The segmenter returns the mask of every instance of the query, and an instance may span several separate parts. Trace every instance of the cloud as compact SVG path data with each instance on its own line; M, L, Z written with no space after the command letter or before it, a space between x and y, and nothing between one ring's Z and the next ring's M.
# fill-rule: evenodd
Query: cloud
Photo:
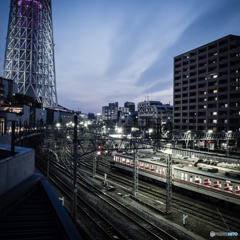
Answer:
M240 19L239 10L240 0L204 0L200 1L178 0L167 1L163 0L126 0L116 1L104 0L100 1L94 0L71 0L71 5L69 1L53 0L53 16L54 38L56 43L55 50L56 72L57 87L59 103L71 109L81 108L86 112L100 112L102 108L110 102L118 101L120 106L127 101L139 102L145 100L146 93L152 93L153 99L165 102L172 101L173 87L173 57L229 34L239 35L240 31L238 26ZM9 4L0 5L4 7L0 9L0 35L5 37L7 27ZM0 42L0 63L3 67L5 47L5 38L1 37ZM3 69L0 65L0 74Z

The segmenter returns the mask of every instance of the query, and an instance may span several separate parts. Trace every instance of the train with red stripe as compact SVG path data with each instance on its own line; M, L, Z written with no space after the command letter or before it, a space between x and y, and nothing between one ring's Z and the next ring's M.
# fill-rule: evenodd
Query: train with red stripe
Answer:
M203 164L198 166L193 163L184 164L177 161L173 160L172 168L173 186L177 188L185 189L217 200L218 201L223 201L235 204L240 206L240 171L221 168L220 172L217 167L210 166ZM136 156L138 172L141 178L151 179L151 181L166 182L166 175L167 159L166 155L161 155L153 157L150 155L140 155L142 154ZM133 156L130 154L117 152L113 152L110 158L110 164L111 168L122 169L126 171L133 172Z

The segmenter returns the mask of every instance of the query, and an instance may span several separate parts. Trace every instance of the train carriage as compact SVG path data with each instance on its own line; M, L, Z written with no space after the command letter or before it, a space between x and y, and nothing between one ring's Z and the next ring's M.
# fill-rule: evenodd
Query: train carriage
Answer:
M217 168L207 168L206 166L198 168L192 165L188 166L183 164L173 163L172 165L173 183L174 186L191 191L193 191L204 195L236 204L240 206L240 179L236 178L240 175L235 172L236 175L226 175L230 169L221 170L221 172L218 172ZM165 183L166 181L166 162L167 158L151 158L153 157L146 158L137 156L136 159L138 167L138 171L139 175ZM110 166L113 167L123 169L127 171L133 172L133 157L130 155L119 153L112 153L110 160Z

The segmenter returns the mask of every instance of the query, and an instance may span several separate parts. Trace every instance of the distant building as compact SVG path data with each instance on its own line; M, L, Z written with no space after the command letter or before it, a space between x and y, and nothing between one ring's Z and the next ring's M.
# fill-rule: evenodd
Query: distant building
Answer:
M109 106L103 106L102 109L102 117L103 121L110 121L114 119L115 119L116 113L117 115L118 107L118 102L114 102L116 103L109 103Z
M102 114L100 113L98 113L96 117L97 121L97 123L103 122L102 121Z
M16 121L16 128L18 131L21 127L25 126L29 126L30 116L30 106L17 104L14 104L6 110L5 108L5 111L0 111L0 121L2 121L0 129L0 133L3 134L7 134L11 132L12 122L12 121Z
M93 113L88 113L88 120L94 120L95 118L95 114Z
M0 78L0 104L3 104L4 102L4 100L10 100L12 97L13 96L17 93L18 93L18 85L11 80L2 78L1 76Z
M158 126L158 127L163 124L166 124L168 120L172 121L173 117L173 107L168 104L163 105L160 101L146 101L138 103L138 122L139 126L145 127L149 127L153 128Z
M131 102L125 102L124 105L125 108L129 108L129 112L134 112L135 110L135 103Z
M88 114L84 113L82 113L78 115L80 116L80 121L87 121L88 119Z
M240 36L229 35L222 38L175 57L174 60L174 123L175 129L183 130L207 130L220 131L225 130L240 131L240 43Z

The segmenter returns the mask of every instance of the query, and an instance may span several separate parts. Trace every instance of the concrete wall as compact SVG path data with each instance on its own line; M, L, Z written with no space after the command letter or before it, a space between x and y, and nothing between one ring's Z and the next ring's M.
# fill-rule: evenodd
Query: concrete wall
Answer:
M45 123L47 118L47 111L39 108L36 108L35 117L36 118L35 121L37 122L41 120L42 118L44 123Z
M13 156L0 160L0 195L4 194L6 192L22 182L34 174L35 170L35 153L34 149L31 149L19 147L15 147L15 151L18 153ZM10 151L12 146L8 145L0 144L0 148L6 150Z

